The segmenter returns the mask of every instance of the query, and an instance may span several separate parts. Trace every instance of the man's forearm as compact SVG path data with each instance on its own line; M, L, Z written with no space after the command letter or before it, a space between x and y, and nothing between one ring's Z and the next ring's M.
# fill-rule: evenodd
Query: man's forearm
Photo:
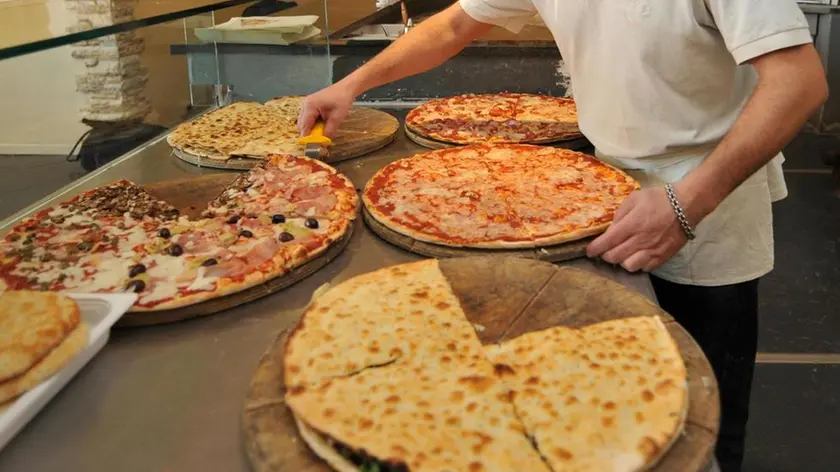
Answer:
M489 30L492 26L475 21L464 12L458 3L421 23L363 66L339 82L353 89L354 95L358 95L369 89L429 70L441 64L459 52L475 38Z
M815 50L809 45L776 52L757 60L755 64L760 76L759 84L731 130L707 159L676 186L676 192L694 225L716 208L719 203L744 181L774 158L802 127L808 119L824 101L827 95L824 73Z

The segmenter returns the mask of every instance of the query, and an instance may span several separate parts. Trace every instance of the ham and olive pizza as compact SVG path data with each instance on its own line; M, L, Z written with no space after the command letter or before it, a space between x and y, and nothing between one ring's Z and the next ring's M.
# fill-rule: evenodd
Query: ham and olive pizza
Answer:
M461 145L479 143L542 143L562 141L581 137L575 104L572 99L520 93L502 93L498 94L468 94L429 101L411 111L406 118L406 128L419 136L446 143Z
M285 273L317 256L347 233L357 212L358 198L352 183L330 166L309 158L284 155L271 157L238 178L209 205L199 219L191 220L180 215L177 209L147 193L142 187L124 180L86 192L60 205L42 210L15 226L0 244L0 291L30 289L49 291L104 292L132 291L140 294L134 311L171 309L240 291Z
M428 152L393 162L376 173L366 186L363 197L366 209L378 221L393 230L421 241L448 246L487 248L518 248L546 246L584 238L604 231L612 221L616 211L627 196L639 188L639 184L628 175L587 155L563 149L515 144L499 145L475 145Z

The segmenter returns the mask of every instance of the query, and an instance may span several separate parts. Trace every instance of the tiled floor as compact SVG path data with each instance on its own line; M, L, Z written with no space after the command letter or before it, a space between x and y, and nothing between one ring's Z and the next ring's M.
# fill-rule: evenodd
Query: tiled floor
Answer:
M820 157L825 150L840 150L840 139L801 134L786 150L786 174L790 191L790 197L776 205L777 269L762 281L760 302L761 306L760 351L773 353L840 353L840 194L838 180L832 176ZM840 365L807 365L762 364L757 369L753 398L745 472L776 472L791 471L826 472L840 470ZM66 162L63 156L0 156L0 220L85 174L79 164Z

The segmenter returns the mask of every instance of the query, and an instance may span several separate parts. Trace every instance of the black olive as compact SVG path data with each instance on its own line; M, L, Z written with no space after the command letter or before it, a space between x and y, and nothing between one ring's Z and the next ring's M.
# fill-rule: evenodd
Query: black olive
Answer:
M138 293L142 292L145 288L147 284L142 280L136 279L128 282L125 287L125 291L129 291L131 292Z
M289 242L295 239L294 235L290 234L292 233L286 232L285 231L279 234L279 241L284 242Z
M184 250L181 246L177 244L172 244L168 249L168 253L173 256L177 257L183 254Z
M84 241L77 244L77 248L81 251L87 251L91 249L92 249L93 245L90 241Z
M108 242L110 241L110 237L107 235L103 235L102 237L102 241L104 242Z
M167 228L163 228L158 232L158 236L164 239L169 239L171 236L171 231Z
M215 258L211 258L206 260L201 263L201 266L206 267L208 267L213 266L218 264L218 262Z
M132 266L131 266L129 270L129 278L133 278L142 273L146 272L146 266L142 264L137 264Z
M10 233L7 238L10 242L14 242L19 240L21 237L19 233Z
M235 224L240 220L240 216L235 214L231 216L227 221L228 224Z
M239 236L246 238L251 238L254 236L252 232L248 230L242 230L239 232Z
M317 220L313 218L307 218L304 223L305 227L309 228L310 229L316 229L320 226Z
M51 218L51 221L56 224L62 224L65 220L65 218L61 216L56 216Z
M273 215L271 220L273 224L280 224L285 222L286 220L285 216L280 214L276 214L274 215Z

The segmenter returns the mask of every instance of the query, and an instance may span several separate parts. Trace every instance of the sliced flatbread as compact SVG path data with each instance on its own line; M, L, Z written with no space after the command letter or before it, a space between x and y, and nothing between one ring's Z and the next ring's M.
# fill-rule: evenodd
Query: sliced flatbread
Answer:
M605 322L579 329L559 327L527 334L498 346L487 346L486 351L497 372L514 393L514 403L518 416L554 471L638 471L651 467L679 435L688 409L686 370L677 347L658 317L636 317Z
M433 353L435 349L445 349L450 338L463 340L463 350L457 353L464 362L471 355L481 358L481 350L472 326L466 321L458 301L441 272L435 259L388 268L356 277L326 292L311 304L287 342L284 360L285 383L287 387L315 385L332 378L351 375L369 367L380 366ZM448 333L447 337L441 337L441 333Z
M436 471L443 470L501 471L512 470L549 471L531 445L515 415L506 387L494 376L492 365L484 358L479 340L437 264L432 260L376 271L345 283L320 296L309 308L288 342L285 362L287 402L301 428L302 436L316 453L339 471L357 470L365 464L387 465L388 470Z
M303 155L303 147L297 144L298 133L295 121L290 121L286 114L273 107L269 107L255 102L237 102L208 113L177 127L167 138L168 143L174 148L193 155L212 159L225 160L237 156L264 158L272 154L284 154Z
M0 383L0 404L11 400L23 394L37 386L58 372L75 357L84 350L89 341L89 329L84 323L80 323L66 338L66 339L30 369L20 376L10 379Z
M0 383L23 374L60 344L80 322L80 311L75 301L68 297L54 293L30 291L11 291L0 294Z
M285 96L272 99L266 102L264 105L275 110L288 122L293 125L296 126L304 98L304 96Z

